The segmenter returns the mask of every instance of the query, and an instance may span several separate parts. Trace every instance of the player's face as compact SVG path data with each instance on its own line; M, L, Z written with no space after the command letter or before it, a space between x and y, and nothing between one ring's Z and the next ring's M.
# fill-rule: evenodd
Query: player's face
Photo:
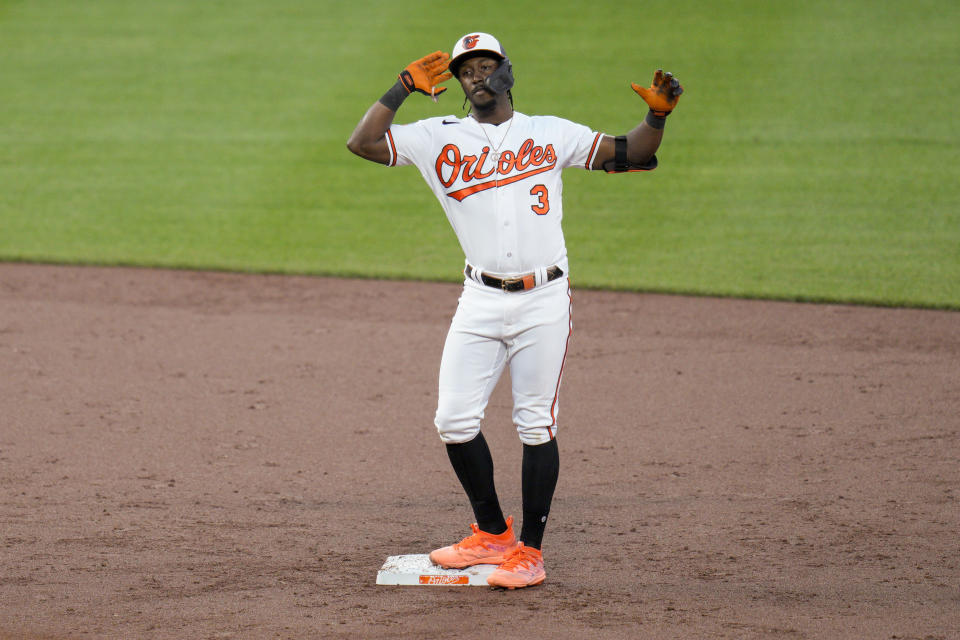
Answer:
M496 102L497 96L484 85L483 81L499 67L499 61L491 57L479 56L465 60L460 67L458 77L466 96L475 107L481 109Z

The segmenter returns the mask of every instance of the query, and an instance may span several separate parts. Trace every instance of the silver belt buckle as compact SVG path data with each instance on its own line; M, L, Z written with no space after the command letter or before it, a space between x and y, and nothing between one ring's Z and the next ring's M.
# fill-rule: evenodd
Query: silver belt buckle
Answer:
M505 278L501 280L501 289L504 291L508 291L507 287L516 283L522 282L522 278Z

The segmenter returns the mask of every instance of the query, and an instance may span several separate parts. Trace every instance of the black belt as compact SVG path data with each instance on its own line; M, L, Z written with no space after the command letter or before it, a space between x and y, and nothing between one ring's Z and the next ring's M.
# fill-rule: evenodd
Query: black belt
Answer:
M508 278L500 278L481 273L480 278L484 285L508 292L513 292L533 289L536 285L536 277L534 273L530 273ZM557 266L552 266L546 269L547 281L552 281L564 275L563 269ZM471 265L467 264L464 272L467 277L472 279L474 271L474 269Z

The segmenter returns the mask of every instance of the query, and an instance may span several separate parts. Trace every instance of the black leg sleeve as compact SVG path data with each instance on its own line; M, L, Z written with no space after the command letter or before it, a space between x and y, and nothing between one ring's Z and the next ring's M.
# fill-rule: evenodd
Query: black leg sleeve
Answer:
M478 526L482 531L493 534L505 533L507 527L499 503L495 488L493 460L483 434L479 433L476 438L465 443L447 444L446 449L453 468L465 491L473 509Z
M541 445L523 445L522 486L523 520L520 540L527 546L540 549L553 495L557 484L559 472L559 453L556 438Z

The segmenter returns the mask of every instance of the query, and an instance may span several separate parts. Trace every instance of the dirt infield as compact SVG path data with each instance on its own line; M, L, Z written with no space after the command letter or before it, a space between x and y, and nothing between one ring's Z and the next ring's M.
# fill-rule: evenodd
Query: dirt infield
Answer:
M467 534L471 516L432 424L440 352L460 288L454 285L6 264L0 275L0 638L760 638L959 638L960 623L960 313L707 299L574 290L575 331L565 371L560 427L561 477L544 546L548 577L541 587L511 592L455 587L377 587L374 576L387 555L424 552ZM495 393L484 430L497 463L497 480L505 511L519 515L520 446L510 423L509 394L503 384Z

